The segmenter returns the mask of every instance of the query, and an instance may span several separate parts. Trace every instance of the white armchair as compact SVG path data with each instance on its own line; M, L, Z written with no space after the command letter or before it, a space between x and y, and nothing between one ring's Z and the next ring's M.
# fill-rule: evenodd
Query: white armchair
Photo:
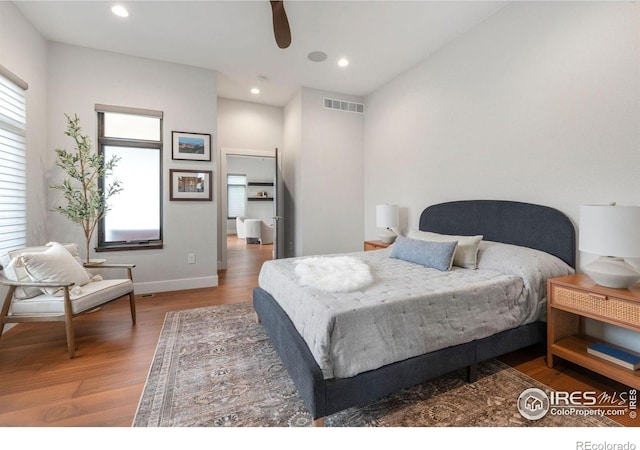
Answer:
M245 224L244 222L246 218L244 217L237 217L236 220L236 229L237 237L240 239L246 239L246 235Z
M274 230L273 226L268 224L264 221L260 219L245 219L245 225L246 237L247 241L252 240L257 241L261 244L273 244L273 238Z
M246 243L255 243L256 241L260 241L261 235L261 228L260 223L261 225L262 220L258 219L245 219L244 223L245 227L245 233Z
M78 315L125 296L129 297L132 322L136 323L134 288L132 270L135 266L131 264L109 264L83 265L80 261L77 245L52 243L46 246L26 248L10 252L2 258L0 268L0 284L9 287L0 311L0 333L6 323L64 321L65 325L68 351L71 359L75 356L75 339L73 319ZM127 271L127 278L117 279L103 279L88 272L86 268L119 269Z
M263 221L261 221L260 227L261 225L260 243L263 244L272 244L274 239L274 226L270 225Z

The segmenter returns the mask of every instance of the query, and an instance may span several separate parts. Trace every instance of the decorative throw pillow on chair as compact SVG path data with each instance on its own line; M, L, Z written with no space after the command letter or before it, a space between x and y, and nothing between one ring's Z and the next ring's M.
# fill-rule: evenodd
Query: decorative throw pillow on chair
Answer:
M58 243L50 243L48 249L42 252L24 253L16 257L11 261L11 265L17 268L23 268L32 281L47 282L72 282L77 286L83 286L91 281L91 276L78 260L76 260L68 250L62 245ZM62 288L50 287L52 288L40 288L45 294L63 296Z
M20 263L16 263L19 256L30 253L40 253L45 251L50 248L53 243L41 246L28 247L9 251L7 254L0 257L1 262L4 267L4 275L11 280L23 282L30 282L32 279ZM16 299L28 299L40 295L44 292L36 287L21 287L17 288L14 294ZM73 243L60 244L70 253L79 264L82 264L77 244Z

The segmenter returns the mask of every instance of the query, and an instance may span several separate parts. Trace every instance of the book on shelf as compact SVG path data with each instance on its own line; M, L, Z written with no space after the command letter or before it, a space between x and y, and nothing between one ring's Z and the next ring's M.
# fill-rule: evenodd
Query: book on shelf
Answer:
M640 366L640 354L629 350L603 343L598 342L588 346L587 351L588 353L613 363L631 370L637 370Z

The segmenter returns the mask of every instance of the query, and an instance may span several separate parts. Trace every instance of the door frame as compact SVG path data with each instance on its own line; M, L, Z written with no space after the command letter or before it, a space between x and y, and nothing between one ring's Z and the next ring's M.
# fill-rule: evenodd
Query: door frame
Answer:
M227 267L227 187L226 183L227 177L227 156L231 156L235 155L239 156L260 157L272 157L277 164L281 166L281 156L276 160L276 149L270 150L247 149L227 148L221 148L219 154L219 174L218 179L219 181L218 224L218 270L225 270ZM279 210L282 204L282 199L277 199L277 206ZM276 185L273 189L280 195L282 194ZM276 171L280 168L276 167Z

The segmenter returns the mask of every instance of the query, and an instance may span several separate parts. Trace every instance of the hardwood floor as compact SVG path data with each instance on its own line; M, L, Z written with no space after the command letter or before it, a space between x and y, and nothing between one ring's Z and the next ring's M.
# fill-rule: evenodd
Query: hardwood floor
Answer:
M506 355L498 359L532 378L557 391L574 392L596 392L598 396L602 393L614 394L627 393L630 388L600 375L566 361L558 359L555 360L553 369L548 368L546 364L546 348L533 347ZM631 418L628 413L623 416L609 417L619 424L628 427L640 427L640 419L636 417Z
M0 426L96 426L129 427L132 422L167 311L194 308L219 304L251 301L253 287L257 285L257 276L263 261L271 259L272 245L245 245L244 241L230 238L228 248L228 270L218 272L219 287L156 294L152 297L139 297L136 302L137 310L137 324L132 327L127 299L122 299L105 306L98 312L78 317L76 321L76 359L67 358L64 323L19 324L5 333L0 340Z
M130 427L142 392L166 312L219 304L251 301L252 290L257 284L258 273L263 261L271 259L272 245L245 245L244 241L231 238L228 247L228 270L219 272L219 287L156 294L150 297L139 297L137 301L137 324L132 327L127 300L123 299L108 305L98 312L79 317L76 324L76 359L69 359L66 349L64 327L62 323L33 324L19 324L5 333L0 340L0 426L11 427ZM505 356L502 360L535 379L557 390L589 390L619 392L627 389L608 380L568 364L559 364L553 370L546 367L542 351L529 349ZM636 422L626 417L618 421L627 426L637 426Z

